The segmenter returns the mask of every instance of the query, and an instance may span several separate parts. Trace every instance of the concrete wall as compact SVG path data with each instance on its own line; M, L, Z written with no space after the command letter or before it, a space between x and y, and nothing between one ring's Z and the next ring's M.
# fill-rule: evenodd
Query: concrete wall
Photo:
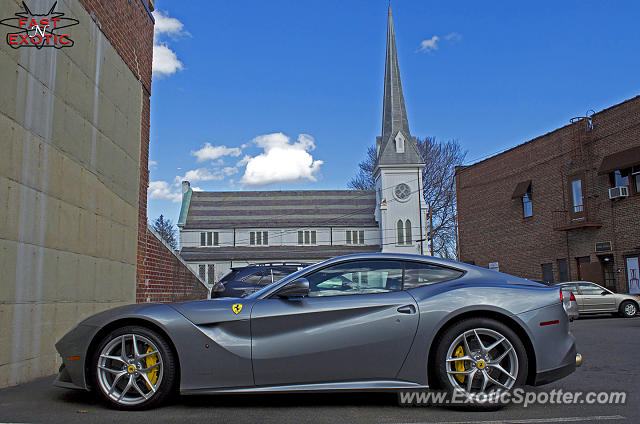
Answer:
M146 165L141 166L141 151L142 117L149 91L104 34L107 23L96 25L100 10L90 15L78 0L59 0L56 9L81 22L67 31L75 43L74 47L59 49L10 48L4 41L6 27L0 39L0 80L3 86L0 101L0 279L0 387L12 385L55 372L58 361L54 348L55 341L80 320L97 311L135 301L141 175L146 175ZM22 9L18 0L0 1L0 18L10 17ZM114 7L110 16L122 16L123 26L127 13L141 13L141 4L131 1L128 6ZM49 0L28 1L32 13L45 13L53 4ZM148 27L134 29L153 40L153 23L147 15Z

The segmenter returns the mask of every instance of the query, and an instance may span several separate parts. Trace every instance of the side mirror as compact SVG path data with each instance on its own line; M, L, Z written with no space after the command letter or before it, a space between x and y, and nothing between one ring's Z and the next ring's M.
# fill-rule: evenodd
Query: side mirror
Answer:
M610 293L607 291L603 291L602 290L601 295L605 296L603 295L607 295Z
M301 277L289 283L282 289L277 293L278 297L287 299L291 298L306 297L309 295L309 281L305 278Z

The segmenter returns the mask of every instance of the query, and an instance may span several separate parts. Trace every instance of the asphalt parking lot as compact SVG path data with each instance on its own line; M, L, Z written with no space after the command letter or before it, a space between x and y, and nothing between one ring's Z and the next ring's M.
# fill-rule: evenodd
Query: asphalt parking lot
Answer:
M480 424L515 423L544 423L589 422L634 423L640 419L640 375L638 363L640 348L640 317L627 319L598 316L578 320L571 324L578 343L578 350L584 355L584 365L573 374L562 380L536 389L536 391L558 389L565 391L624 391L628 393L625 405L550 404L529 406L511 405L495 412L478 412L452 409L445 407L398 407L395 394L357 394L351 393L283 395L236 395L181 397L168 406L155 410L139 412L121 412L105 408L88 393L52 387L53 376L15 387L0 390L0 422L27 423L94 423L151 422L155 424L167 422L198 422L213 421L231 423L253 422L266 423L332 422L395 423L476 423Z

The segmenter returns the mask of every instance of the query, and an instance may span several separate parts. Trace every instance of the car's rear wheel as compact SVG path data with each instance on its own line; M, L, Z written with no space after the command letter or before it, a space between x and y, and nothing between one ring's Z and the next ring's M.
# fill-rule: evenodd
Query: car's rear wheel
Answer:
M101 397L110 405L120 409L145 409L159 404L171 394L176 378L176 367L174 355L167 341L156 332L144 327L131 326L117 329L105 336L96 349L91 362L94 386Z
M619 310L620 315L626 318L630 318L636 316L638 309L637 304L632 301L625 301L620 305Z
M495 394L507 392L525 384L528 368L528 360L525 347L516 333L507 326L496 320L484 318L472 318L463 320L446 330L437 342L434 364L435 379L438 388L461 394L470 400L472 405L482 407L493 407L500 406L500 402L496 400Z

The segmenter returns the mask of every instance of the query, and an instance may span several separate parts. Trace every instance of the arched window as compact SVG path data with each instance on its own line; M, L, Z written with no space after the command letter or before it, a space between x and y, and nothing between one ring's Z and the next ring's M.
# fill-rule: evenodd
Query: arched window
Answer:
M404 233L403 224L402 220L398 220L397 225L397 244L402 245L400 244L404 244Z
M412 235L411 222L408 218L405 222L405 235L406 233L405 240L406 244L412 244Z

